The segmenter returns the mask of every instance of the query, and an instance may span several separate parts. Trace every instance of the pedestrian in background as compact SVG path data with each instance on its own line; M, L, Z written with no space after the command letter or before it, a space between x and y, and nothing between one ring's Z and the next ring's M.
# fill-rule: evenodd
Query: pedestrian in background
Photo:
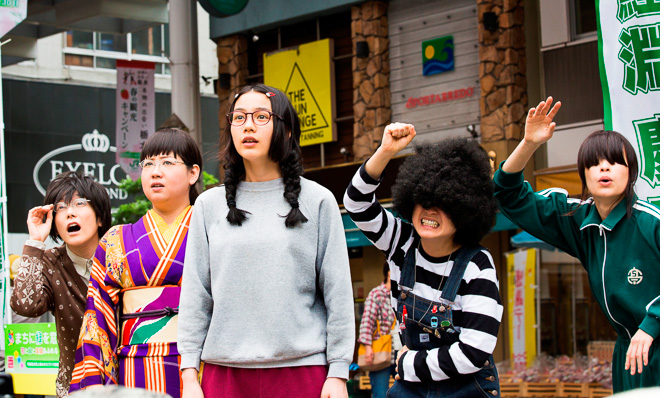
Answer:
M559 101L553 106L552 96L529 110L526 121L524 137L494 176L495 194L503 213L517 225L536 237L579 259L587 272L592 292L617 334L612 363L613 392L660 385L660 357L657 340L660 330L660 225L660 209L636 197L634 187L638 174L638 161L633 147L625 137L615 131L596 131L587 137L578 150L577 166L582 185L582 198L570 199L566 190L554 188L535 193L529 184L524 182L522 171L536 150L553 136L556 124L552 121L562 105Z
M391 285L389 265L385 262L383 266L383 273L384 279L382 283L370 291L364 303L364 309L359 329L358 343L365 345L365 360L368 365L372 365L374 358L374 354L372 342L383 336L392 334L393 325L395 320L395 314L392 308L390 295L391 291ZM394 362L395 354L394 345L393 343L391 353L391 360L385 368L375 371L369 371L372 398L385 398L387 390L389 389L389 382L392 369L390 365Z
M114 226L103 238L97 250L87 300L87 305L76 353L76 361L71 389L73 391L97 385L120 385L131 388L136 387L177 397L181 396L182 384L179 368L180 358L176 341L180 288L189 223L197 195L196 183L202 171L202 158L198 145L187 132L176 129L164 129L156 132L145 142L140 157L142 191L154 207L134 224Z
M48 186L43 204L28 211L27 222L29 237L23 248L23 253L14 277L14 287L10 302L12 310L24 317L38 317L49 311L54 315L57 331L57 340L60 356L56 386L56 393L59 398L67 395L74 365L75 351L81 327L94 255L100 239L111 226L111 209L109 196L105 188L88 176L83 176L74 172L66 172L58 175ZM47 250L45 241L49 235L56 243L60 238L64 242L63 246Z
M300 123L294 108L284 93L274 88L259 84L245 87L237 94L230 108L225 136L227 143L222 153L226 170L223 186L208 190L199 197L191 225L184 270L179 333L185 397L202 397L347 397L346 381L354 352L355 325L348 255L339 207L331 192L318 184L301 177L302 165L299 142L301 133ZM200 384L197 376L204 361Z
M496 210L488 156L476 142L458 138L447 139L435 144L426 144L416 147L416 154L406 159L399 171L393 190L394 209L398 216L384 209L373 194L390 159L406 147L416 135L414 125L394 123L385 128L381 145L370 159L363 164L351 181L344 197L344 205L352 219L374 245L384 252L391 271L392 297L404 345L398 354L396 381L387 393L387 397L469 397L499 395L499 380L492 357L503 312L495 267L490 252L478 243L492 228Z

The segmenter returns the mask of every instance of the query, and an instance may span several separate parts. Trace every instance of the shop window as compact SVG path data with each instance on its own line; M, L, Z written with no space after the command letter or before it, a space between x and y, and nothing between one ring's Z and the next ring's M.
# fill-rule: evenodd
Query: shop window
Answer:
M603 119L603 100L598 60L598 43L594 40L554 49L542 52L545 93L552 95L555 100L561 100L563 105L562 111L558 113L555 121L559 125L564 125L589 121L599 120Z
M69 31L66 34L66 46L64 50L64 59L65 65L80 67L103 69L116 69L116 60L134 60L156 62L156 74L170 75L169 58L169 31L167 23L146 28L136 32L124 34L118 34L95 32Z
M570 4L571 8L571 20L573 40L581 39L587 36L594 36L597 31L597 22L596 3L592 0L571 0Z
M281 49L328 38L332 38L334 42L335 100L336 113L335 120L337 128L337 141L328 143L303 147L302 151L305 169L321 167L321 157L325 158L325 166L344 163L353 159L348 155L344 155L352 151L353 139L353 91L351 23L350 10L335 14L321 17L263 32L259 32L256 36L256 40L250 40L248 46L248 83L263 83L263 54ZM340 151L344 147L349 151Z
M616 340L616 334L593 296L589 287L587 274L579 261L567 255L556 252L541 251L540 302L541 352L552 356L567 355L573 357L577 354L586 355L591 342Z

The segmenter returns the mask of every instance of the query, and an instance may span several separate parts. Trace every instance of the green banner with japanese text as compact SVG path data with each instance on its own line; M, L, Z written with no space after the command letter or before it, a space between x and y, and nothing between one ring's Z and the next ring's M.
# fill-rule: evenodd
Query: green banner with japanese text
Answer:
M639 174L636 185L636 191L639 197L660 206L660 1L612 0L596 0L596 7L598 14L598 39L600 71L604 102L604 122L606 130L614 130L626 136L636 150L639 161Z

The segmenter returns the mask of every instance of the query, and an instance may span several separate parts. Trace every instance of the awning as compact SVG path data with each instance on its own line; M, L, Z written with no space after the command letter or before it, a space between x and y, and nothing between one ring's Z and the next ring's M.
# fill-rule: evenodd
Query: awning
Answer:
M534 248L552 251L557 250L555 247L539 239L524 231L511 237L511 242L512 246L520 248Z
M568 165L570 166L565 166L541 169L534 172L536 183L536 191L539 191L550 188L562 188L568 191L569 195L575 197L580 197L582 189L581 184L576 165Z

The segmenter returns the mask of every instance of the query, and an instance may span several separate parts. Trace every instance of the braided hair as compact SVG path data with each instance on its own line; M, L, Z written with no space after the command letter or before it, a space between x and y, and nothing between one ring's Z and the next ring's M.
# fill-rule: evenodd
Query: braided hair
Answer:
M273 113L280 117L272 117L273 131L268 155L271 160L279 165L285 187L283 196L292 208L285 217L285 226L291 228L308 221L300 209L298 200L301 189L300 182L300 177L303 173L301 151L299 142L301 133L300 122L296 112L286 95L278 89L261 84L245 86L236 96L228 112L233 112L237 100L244 94L252 91L264 94L270 99ZM235 148L231 135L231 124L228 123L224 132L227 143L220 154L224 162L225 174L224 180L226 201L229 210L226 218L230 224L240 226L250 212L237 208L236 197L238 184L245 176L245 168L243 159Z

